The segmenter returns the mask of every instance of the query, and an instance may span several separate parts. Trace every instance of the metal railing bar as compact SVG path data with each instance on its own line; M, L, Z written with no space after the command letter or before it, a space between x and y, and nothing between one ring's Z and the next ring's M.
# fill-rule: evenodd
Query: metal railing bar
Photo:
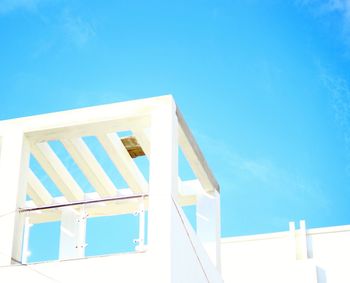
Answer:
M19 208L18 211L20 213L38 211L58 208L75 206L89 204L104 202L115 201L133 199L140 198L144 198L148 197L148 194L137 194L139 195L122 196L106 198L90 200L77 201L68 203L56 204L50 205L31 208Z

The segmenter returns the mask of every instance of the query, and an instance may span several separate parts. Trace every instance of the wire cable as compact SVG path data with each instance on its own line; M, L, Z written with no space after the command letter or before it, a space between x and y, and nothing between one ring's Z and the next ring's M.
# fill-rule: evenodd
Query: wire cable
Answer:
M183 226L184 226L186 233L187 236L189 240L193 250L195 254L203 272L205 276L208 283L210 283L210 281L203 265L198 254L197 253L195 246L188 231L187 231L185 222L180 212L177 204L173 198L172 196L172 200L174 204L181 221Z
M10 265L0 266L0 268L15 267L26 267L32 271L33 271L50 280L54 282L56 282L60 283L62 282L42 272L37 270L34 268L29 264L23 264L19 261L15 259L11 256L0 251L0 254L3 256L7 257L11 257L11 261L18 263L16 264Z
M6 216L11 215L11 214L16 212L18 210L15 210L8 212L0 215L0 218L2 218Z

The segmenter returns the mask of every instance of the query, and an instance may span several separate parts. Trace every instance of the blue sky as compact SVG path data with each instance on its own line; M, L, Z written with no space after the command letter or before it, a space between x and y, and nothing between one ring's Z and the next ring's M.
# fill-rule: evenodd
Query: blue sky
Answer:
M218 1L87 1L41 0L0 0L0 90L1 106L0 119L4 119L165 94L173 94L221 186L222 194L222 235L227 236L286 230L289 221L305 219L308 227L350 224L350 4L349 0L302 1L266 0Z

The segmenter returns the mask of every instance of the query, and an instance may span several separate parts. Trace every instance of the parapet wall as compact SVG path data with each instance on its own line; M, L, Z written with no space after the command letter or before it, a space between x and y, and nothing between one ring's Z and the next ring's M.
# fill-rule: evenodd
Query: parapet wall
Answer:
M271 283L275 282L322 283L343 283L350 282L350 225L348 225L304 230L300 229L276 233L227 238L222 239L222 270L225 283L235 282L245 283L256 282L267 282Z

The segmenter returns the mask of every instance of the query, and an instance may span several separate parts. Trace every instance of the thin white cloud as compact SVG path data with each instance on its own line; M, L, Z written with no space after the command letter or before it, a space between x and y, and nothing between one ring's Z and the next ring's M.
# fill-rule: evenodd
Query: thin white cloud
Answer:
M340 14L342 20L343 30L344 33L347 38L347 43L350 44L350 0L330 0L324 4L322 8L324 12L329 13L336 13Z
M349 21L350 19L350 0L327 0L322 6L323 11L326 12L338 12L342 14L346 20L347 21Z
M224 182L228 184L232 188L237 186L233 185L239 180L240 184L245 183L253 182L257 184L261 184L261 188L266 188L274 194L279 196L284 199L292 200L296 203L302 202L306 199L312 199L318 207L326 210L330 209L331 205L321 183L319 181L306 178L297 172L291 172L276 164L272 160L260 158L253 159L244 157L233 151L231 147L221 140L217 140L202 134L195 135L202 141L202 145L207 151L208 156L213 155L221 164L222 172L219 173L226 176Z
M76 47L82 47L92 38L96 35L96 31L95 24L90 19L88 20L76 14L72 13L67 4L59 6L56 6L57 12L56 16L46 18L45 13L40 13L39 7L46 3L56 4L61 1L47 0L0 0L0 15L8 14L20 10L35 13L40 19L43 24L51 29L51 34L47 35L45 39L40 42L38 49L34 52L33 56L36 57L46 52L58 44L67 43Z
M332 106L334 113L334 117L336 122L339 129L342 134L349 164L347 170L348 174L350 174L350 87L347 81L337 76L333 75L325 68L319 66L320 70L320 75L323 82L325 86L328 90L331 96Z
M41 0L0 0L0 14L4 14L9 13L16 10L20 9L30 11L36 11L38 7L38 5L43 1Z
M62 21L62 27L65 34L70 41L77 46L80 47L86 44L90 39L96 35L96 30L94 25L90 22L78 16L73 15L72 13L66 10L63 14Z
M345 38L346 44L350 46L350 0L325 0L327 1L321 0L295 0L296 4L305 7L311 8L318 16L337 15L342 29L341 33L342 32Z

